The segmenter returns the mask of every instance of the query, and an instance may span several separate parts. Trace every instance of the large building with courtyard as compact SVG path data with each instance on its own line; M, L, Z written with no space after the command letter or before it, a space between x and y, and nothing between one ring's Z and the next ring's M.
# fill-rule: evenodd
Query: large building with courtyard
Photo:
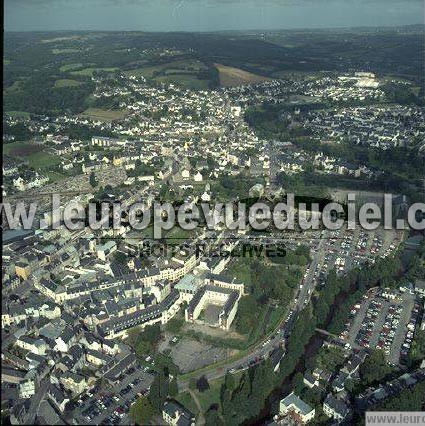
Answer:
M233 280L231 281L224 277L218 275L208 274L205 278L203 285L197 288L186 309L185 314L186 321L191 322L202 323L221 328L225 330L229 330L237 311L239 299L244 293L244 287L243 283L238 283Z

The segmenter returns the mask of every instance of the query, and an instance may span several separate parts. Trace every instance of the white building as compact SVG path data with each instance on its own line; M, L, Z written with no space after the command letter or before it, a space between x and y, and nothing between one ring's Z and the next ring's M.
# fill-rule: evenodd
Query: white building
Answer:
M307 423L313 419L315 415L315 409L313 408L302 400L292 392L291 394L290 394L280 401L280 415L287 415L289 414L303 423Z

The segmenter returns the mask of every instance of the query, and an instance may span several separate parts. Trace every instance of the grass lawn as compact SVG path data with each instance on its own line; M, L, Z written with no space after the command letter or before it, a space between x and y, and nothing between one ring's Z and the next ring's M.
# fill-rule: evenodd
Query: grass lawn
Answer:
M75 87L81 85L81 82L77 81L78 80L66 79L60 79L55 81L55 88L68 87Z
M209 383L210 387L207 391L201 393L196 390L194 392L196 395L203 411L205 413L209 408L212 404L220 404L220 392L221 386L223 382L223 379L218 379Z
M104 121L108 122L109 121L118 120L122 119L128 115L128 112L123 110L107 110L95 108L89 108L79 115L82 117L86 117L90 118L94 120Z
M181 403L184 407L191 411L197 418L199 415L200 414L196 404L191 395L188 391L179 394L176 398L177 401Z
M43 151L39 151L41 152L34 153L30 155L27 157L29 161L29 166L34 168L35 169L42 169L51 166L59 164L61 160L58 156L47 153Z
M196 236L196 230L185 230L179 227L180 226L175 226L167 233L166 238L167 242L173 244L180 244L182 239L183 240L193 238L197 237Z
M268 319L268 321L266 325L266 332L268 332L274 330L278 323L282 318L283 315L286 314L287 308L280 306L279 307L273 308L271 313Z
M248 288L252 284L250 264L246 259L238 259L236 258L229 266L224 273L230 277L235 277L238 282L243 282Z
M42 147L33 143L25 142L11 142L13 143L3 144L3 151L5 155L14 156L23 156L25 157L31 154L37 153L42 150Z
M221 387L224 382L224 377L222 377L208 382L210 387L207 391L201 393L196 389L192 391L197 398L201 407L203 414L205 414L208 410L212 404L218 404L220 407L220 395ZM183 405L191 411L197 416L199 415L199 411L195 402L189 392L185 390L185 392L178 395L176 399ZM236 383L238 383L243 372L238 372L233 375Z
M76 75L89 76L91 77L92 76L94 72L102 71L107 72L113 72L119 69L117 68L87 68L80 70L76 71L72 71L71 74Z
M220 392L221 386L223 382L223 378L221 378L213 381L209 382L210 388L204 392L200 393L196 388L193 392L196 396L198 400L202 410L203 414L207 411L212 404L220 404ZM179 397L175 398L197 416L199 415L199 411L195 402L189 392L187 391L177 396Z
M45 174L49 177L51 183L62 180L63 179L67 176L60 173L51 171L47 171Z

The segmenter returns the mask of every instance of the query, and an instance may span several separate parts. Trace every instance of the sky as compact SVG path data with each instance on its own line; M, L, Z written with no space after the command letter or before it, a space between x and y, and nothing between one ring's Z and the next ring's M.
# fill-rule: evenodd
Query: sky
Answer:
M123 31L131 30L146 31L188 31L261 30L305 28L328 28L370 26L394 26L424 23L424 0L5 0L4 5L5 16L4 21L6 31L104 30Z

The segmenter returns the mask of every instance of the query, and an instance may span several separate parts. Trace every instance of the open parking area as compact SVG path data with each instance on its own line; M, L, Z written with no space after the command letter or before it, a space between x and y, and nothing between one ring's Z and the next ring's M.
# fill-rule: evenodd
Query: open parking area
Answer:
M93 425L106 424L129 424L128 414L130 407L137 399L140 396L147 393L154 378L153 374L148 373L144 371L139 366L129 370L117 384L105 383L90 390L81 396L79 400L75 403L75 407L70 415L71 421L75 424L89 424Z
M391 230L386 230L379 228L373 231L366 231L361 229L349 230L343 227L339 230L331 231L324 231L322 237L324 241L322 249L316 251L317 264L315 268L313 277L315 286L323 286L327 275L330 270L335 269L338 274L343 274L354 268L358 267L364 264L373 262L376 257L385 257L391 254L399 245L401 238L397 231Z
M176 345L172 347L170 355L174 363L179 366L181 372L184 373L192 371L226 358L230 353L229 349L216 347L209 344L184 337Z
M379 288L370 291L363 296L362 300L355 304L351 310L350 318L341 337L347 340L354 347L362 347L368 349L381 349L390 363L397 364L407 355L419 315L419 304L412 293L408 291L386 290Z

